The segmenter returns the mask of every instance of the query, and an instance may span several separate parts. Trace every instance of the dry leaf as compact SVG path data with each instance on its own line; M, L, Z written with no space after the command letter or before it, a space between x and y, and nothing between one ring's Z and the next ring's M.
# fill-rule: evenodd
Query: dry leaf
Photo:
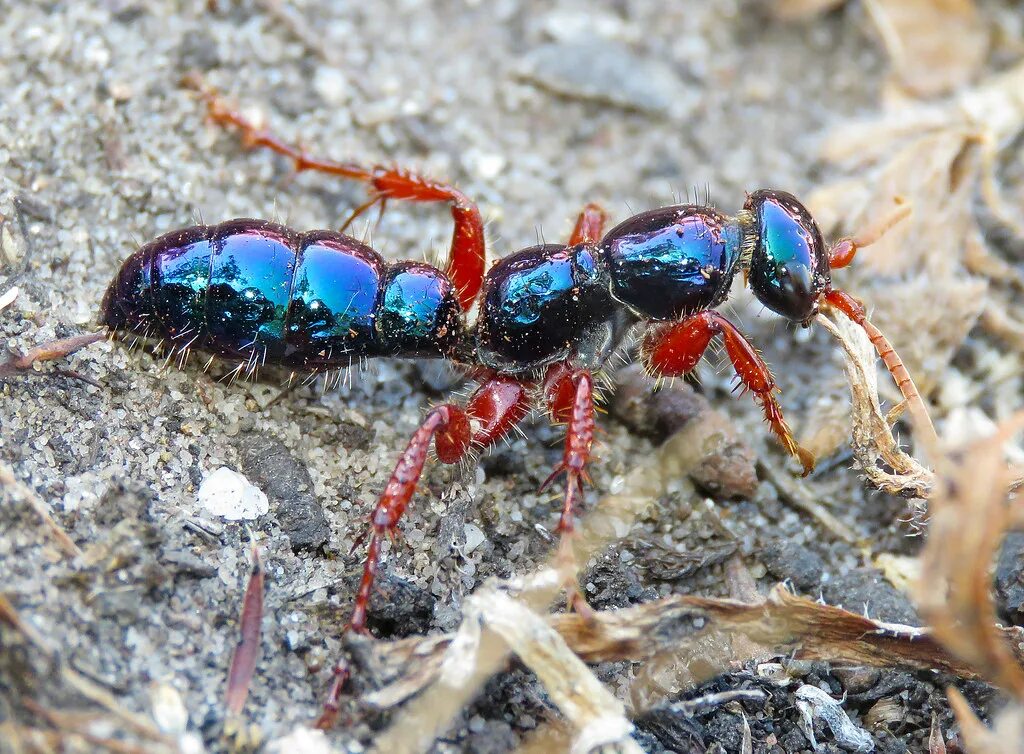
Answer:
M1002 446L1024 422L1024 413L992 437L973 445L959 460L946 464L932 500L928 540L922 555L922 575L916 595L921 616L932 625L937 639L951 652L975 669L982 676L1024 701L1024 670L1018 657L1019 647L1008 647L1004 633L998 628L990 572L998 548L1011 524L1011 499L1007 493L1014 476L1003 455Z
M657 682L645 688L634 685L634 712L661 703L668 694L717 675L734 662L748 660L751 654L794 657L889 668L893 666L937 670L973 679L980 677L972 667L947 653L925 628L878 622L864 616L793 595L777 586L765 601L757 603L691 596L675 596L631 608L599 612L590 619L574 614L550 615L545 621L575 655L585 662L653 661L654 673L645 666L638 676L638 683ZM464 687L476 676L480 649L487 634L479 631L486 618L476 617L454 635L410 638L387 643L362 639L361 662L393 679L387 686L362 698L364 702L379 708L393 707L424 691L446 673L448 689ZM1024 632L1016 628L999 630L1005 641L1020 641ZM425 693L420 708L436 710L439 694ZM476 661L464 661L473 653L452 645L457 641L476 649ZM745 653L734 652L737 637L744 639ZM487 590L504 592L508 585L490 585Z
M963 696L957 689L950 687L946 692L960 727L965 751L969 754L1020 754L1024 749L1024 707L1013 705L1002 711L997 715L992 729L987 728L974 713Z
M461 707L464 689L475 685L480 656L494 652L496 640L501 650L510 650L534 672L543 684L550 698L575 729L569 751L580 754L609 747L624 754L640 754L642 750L630 736L633 726L626 717L622 703L603 686L557 632L540 616L512 597L509 592L531 591L561 583L565 575L553 570L540 572L526 582L491 582L466 600L461 627L445 648L430 695L432 705L416 705L376 740L376 751L398 754L427 751Z
M862 329L844 316L838 314L834 321L821 314L819 321L842 345L846 358L846 371L851 390L853 450L857 466L875 487L889 493L909 497L928 498L934 482L933 473L903 451L893 436L888 422L879 405L876 381L875 352Z

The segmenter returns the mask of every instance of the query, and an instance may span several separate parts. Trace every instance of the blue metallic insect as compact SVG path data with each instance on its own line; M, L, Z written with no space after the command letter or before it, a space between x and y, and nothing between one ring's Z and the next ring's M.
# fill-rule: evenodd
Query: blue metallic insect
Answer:
M250 372L265 362L307 373L332 369L377 356L443 358L462 366L479 385L464 405L449 403L432 407L404 450L370 518L368 553L348 628L365 632L368 605L383 541L394 532L416 488L432 442L440 462L454 463L505 438L536 403L568 427L563 458L545 485L564 473L566 488L560 523L561 553L570 559L575 510L586 474L594 433L593 377L636 325L643 326L640 355L652 375L681 376L694 369L713 338L720 335L741 384L754 395L771 430L809 474L815 459L794 440L775 396L776 384L761 356L732 323L713 309L727 298L736 273L742 272L758 301L793 322L809 326L822 306L838 309L863 326L909 401L921 401L909 375L883 336L867 321L862 304L831 285L831 270L848 265L864 242L846 238L828 248L808 210L788 193L763 189L750 194L741 212L731 217L706 206L684 204L637 214L604 233L605 213L593 203L584 209L567 244L538 245L506 256L485 272L484 228L476 205L455 188L403 170L320 160L258 128L206 89L202 90L214 122L239 129L247 146L264 146L293 160L297 170L315 170L369 183L372 197L358 212L393 199L450 204L455 229L446 270L415 262L388 263L371 248L339 231L296 232L277 223L248 219L182 229L149 242L125 261L103 299L100 321L111 332L159 339L180 354L195 350L231 359ZM335 713L346 672L339 663L324 719ZM574 583L566 585L577 610L589 610ZM58 347L38 358L60 356Z

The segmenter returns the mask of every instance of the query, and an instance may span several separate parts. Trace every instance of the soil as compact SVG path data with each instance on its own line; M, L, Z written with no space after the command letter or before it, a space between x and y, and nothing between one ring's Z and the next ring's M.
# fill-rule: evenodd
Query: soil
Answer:
M273 218L300 229L338 226L364 197L363 188L318 175L291 176L288 163L266 152L247 153L234 136L210 125L181 77L194 70L283 135L327 156L396 164L453 180L482 206L492 256L567 236L582 205L598 200L617 222L637 211L695 197L734 213L750 189L769 185L805 195L827 176L816 149L830 127L878 111L888 61L859 2L803 22L781 22L755 2L687 3L391 0L379 3L95 0L79 3L0 1L0 171L1 293L16 285L20 295L0 315L0 337L14 350L91 330L107 283L138 244L177 227L238 217ZM176 691L206 752L228 751L223 698L254 541L261 549L267 582L261 653L245 714L268 742L317 716L361 569L361 550L352 551L397 456L428 406L463 384L460 376L438 364L380 360L327 390L321 380L286 389L273 373L256 382L224 382L225 365L166 367L153 351L118 340L89 346L60 364L97 382L96 387L43 366L31 374L0 379L0 460L37 495L85 555L68 560L22 496L7 488L0 514L0 588L22 617L58 648L63 661L107 690L126 708L150 715L156 686ZM611 488L701 401L721 413L742 440L717 467L682 483L622 541L589 563L581 584L595 608L619 607L677 592L729 597L724 562L738 554L763 592L776 582L887 621L916 623L913 605L859 551L795 508L763 469L767 459L880 551L912 555L921 545L905 522L908 501L866 489L842 450L803 481L763 425L752 401L730 397L731 371L713 357L699 369L699 383L652 402L627 374L632 404L603 417L589 503ZM549 555L560 504L537 489L561 455L561 433L536 416L510 443L469 468L434 466L425 474L372 602L371 627L380 639L455 629L463 598L487 579L529 572ZM739 751L747 723L754 752L810 752L788 688L769 685L748 665L636 714L636 739L647 752ZM953 679L896 670L856 670L782 660L791 679L827 690L882 752L925 751L933 715L949 736L954 728L944 689ZM725 307L775 367L785 409L799 435L811 430L820 401L844 399L841 361L825 332L787 327L738 287ZM498 752L513 750L533 728L558 715L531 673L516 665L493 679L434 751ZM4 627L0 631L0 721L46 727L25 697L51 710L89 709L85 700L57 678L50 663ZM443 257L451 222L443 208L392 204L380 225L355 224L388 259ZM197 487L221 465L240 472L266 493L271 511L253 522L211 520L198 503ZM366 750L389 718L347 698L342 724L328 735L338 750ZM762 688L768 700L683 716L671 703L737 688ZM1021 621L1020 558L1008 555L998 574L1006 619ZM596 669L611 689L620 689L631 668L621 664ZM990 695L985 686L957 683L985 716ZM818 751L839 751L830 729L821 726ZM1011 14L1011 1L980 4L992 16Z

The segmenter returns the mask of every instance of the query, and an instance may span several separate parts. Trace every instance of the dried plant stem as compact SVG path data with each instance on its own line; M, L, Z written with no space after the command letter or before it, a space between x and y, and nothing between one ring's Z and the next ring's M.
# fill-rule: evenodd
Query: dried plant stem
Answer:
M875 351L863 329L844 316L837 316L834 320L820 314L818 321L840 342L845 354L845 367L852 397L852 447L858 467L875 487L886 492L907 497L929 498L934 484L934 473L903 451L894 437L890 426L880 408L876 376Z
M945 651L929 629L881 622L839 608L800 598L777 586L763 603L750 603L692 596L675 596L636 607L596 613L591 620L575 614L548 615L547 624L571 652L587 663L653 660L663 668L692 661L698 648L727 641L729 647L740 646L735 637L744 637L757 653L874 666L937 670L970 679L980 678L975 668ZM449 705L447 694L436 693L441 688L460 696L478 672L488 632L479 633L488 618L478 614L468 616L458 634L442 637L412 638L373 646L374 662L387 666L397 680L362 700L380 708L392 707L432 686L431 691L409 705L409 709L419 706L424 716L416 721L436 719L437 704ZM750 658L728 654L721 666L700 656L700 665L686 668L701 680L723 671L729 663ZM1024 636L1020 629L1000 629L1004 641L1016 647ZM517 593L516 585L491 584L485 593ZM458 643L470 642L477 655L469 662L465 648ZM554 581L557 573L550 572L542 578ZM460 702L452 699L450 706L457 712ZM397 730L407 733L411 727L402 724ZM528 581L517 585L531 588Z
M225 707L230 715L237 716L241 714L247 697L259 654L264 597L264 570L258 547L253 544L252 553L252 565L243 601L240 623L240 639L233 654L228 676L227 690L225 697Z
M974 445L955 463L946 463L933 501L928 543L922 555L921 581L916 591L918 605L923 617L933 625L936 637L949 651L976 670L981 676L1005 689L1024 703L1024 668L1017 645L1009 645L999 626L992 592L990 569L999 547L1013 520L1013 498L1007 495L1013 475L1003 456L1002 447L1024 424L1024 412L1005 424L996 435Z
M128 729L149 740L173 747L173 740L161 733L149 719L126 708L110 693L69 666L61 657L58 651L34 628L23 620L8 599L0 593L0 622L6 623L19 633L34 647L53 659L63 681L70 687L87 699L101 707L125 724Z
M82 551L58 523L53 519L45 502L40 499L33 490L16 478L12 470L4 464L0 464L0 487L6 487L12 495L19 497L29 504L46 526L60 547L68 557L74 558L82 555Z

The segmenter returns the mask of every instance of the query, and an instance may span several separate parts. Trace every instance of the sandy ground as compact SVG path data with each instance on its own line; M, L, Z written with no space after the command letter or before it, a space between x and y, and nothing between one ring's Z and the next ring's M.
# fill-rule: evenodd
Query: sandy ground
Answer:
M887 63L858 3L809 23L781 24L748 3L399 2L348 4L303 0L282 11L275 3L167 2L7 3L0 14L0 228L5 236L1 293L16 283L21 295L0 316L0 334L13 349L89 330L108 280L137 244L176 227L243 216L277 219L301 229L336 226L363 197L362 188L311 174L290 179L287 164L266 153L245 153L235 138L205 123L201 105L178 81L193 69L284 135L332 157L392 162L453 179L482 205L493 257L536 242L564 238L583 203L600 200L615 219L696 193L733 212L755 187L772 186L806 194L824 177L816 145L830 126L874 111ZM270 740L313 718L322 697L361 563L349 551L421 411L459 381L434 365L382 362L326 393L316 384L283 392L275 380L227 385L195 364L165 371L150 353L104 342L76 354L69 363L101 387L54 375L7 379L0 383L0 459L43 500L87 557L66 561L24 501L11 493L0 516L0 588L29 622L61 647L68 662L132 709L147 713L156 682L176 689L208 751L222 751L223 693L253 538L265 554L268 588L262 652L246 714ZM675 574L659 571L651 541L676 552L739 552L762 588L787 578L799 592L888 620L914 622L911 603L851 548L793 508L764 470L745 500L714 500L685 479L625 541L593 564L583 583L597 607L623 605L674 592L726 595L721 558ZM463 598L486 578L524 572L547 555L559 505L536 488L560 455L560 434L540 421L473 469L431 469L405 521L400 552L385 567L390 606L378 599L374 625L381 636L454 629ZM783 403L800 436L812 432L819 408L846 400L839 359L823 331L793 332L737 291L728 307L776 367ZM902 716L870 727L878 751L922 751L933 711L949 722L940 683L926 674L875 673L867 680L811 664L790 672L831 692L859 725L880 698L896 699ZM503 751L555 713L530 675L519 670L493 682L437 750ZM901 525L906 501L865 490L842 450L801 486L881 551L912 554L918 546ZM73 709L83 700L53 680L39 659L0 647L0 719L34 720L20 700L27 694L50 708ZM238 469L269 491L271 513L248 525L210 520L196 501L198 484L220 465ZM371 240L390 260L443 253L450 226L442 209L393 206ZM667 712L639 719L638 739L648 751L740 750L741 716L724 711L703 721L698 745ZM712 363L701 368L701 391L730 418L758 457L796 479L750 402L729 398L730 373ZM605 416L593 490L610 490L654 446L614 418ZM752 712L754 751L809 751L792 709ZM353 706L331 741L359 750L384 721ZM600 673L617 690L629 669L611 666Z

